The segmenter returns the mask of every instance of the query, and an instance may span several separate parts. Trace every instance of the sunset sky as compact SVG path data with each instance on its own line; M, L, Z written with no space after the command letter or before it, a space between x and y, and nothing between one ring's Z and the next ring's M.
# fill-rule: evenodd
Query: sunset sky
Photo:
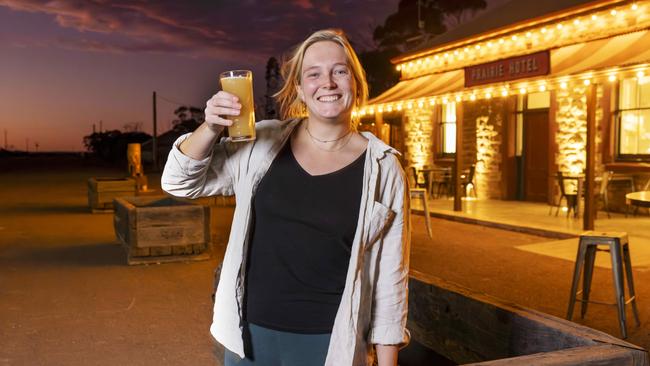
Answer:
M37 142L41 151L83 151L82 138L102 121L104 129L122 129L126 123L142 122L144 132L152 132L152 91L158 92L158 132L163 132L170 128L174 109L181 103L202 107L207 99L218 90L218 73L230 69L253 69L257 96L263 94L264 68L269 56L277 57L315 30L328 27L344 28L358 49L371 45L371 31L397 9L398 0L243 0L161 1L111 0L0 0L0 147L4 147L4 131L7 131L9 148L24 150L29 138L29 150L33 151Z

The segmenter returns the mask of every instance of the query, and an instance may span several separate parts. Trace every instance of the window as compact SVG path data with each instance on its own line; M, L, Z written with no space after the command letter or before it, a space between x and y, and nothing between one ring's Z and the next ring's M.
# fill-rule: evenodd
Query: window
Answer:
M638 160L650 161L650 77L634 78L624 79L620 82L618 98L618 107L616 112L617 134L617 154L618 160L625 160L640 161Z
M455 154L456 150L456 104L453 102L449 102L442 105L441 128L441 138L442 154L445 155Z

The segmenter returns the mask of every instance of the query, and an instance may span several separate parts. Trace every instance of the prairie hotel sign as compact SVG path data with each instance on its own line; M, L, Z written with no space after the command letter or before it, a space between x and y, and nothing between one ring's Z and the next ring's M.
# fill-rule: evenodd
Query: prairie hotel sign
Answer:
M543 51L527 55L514 57L483 64L471 66L465 68L465 87L470 87L478 85L500 82L549 74L550 70L549 51Z

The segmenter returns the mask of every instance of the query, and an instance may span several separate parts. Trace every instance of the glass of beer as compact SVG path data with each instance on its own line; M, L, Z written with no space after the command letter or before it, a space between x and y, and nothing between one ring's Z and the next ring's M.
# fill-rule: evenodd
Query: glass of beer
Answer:
M242 107L238 116L228 116L226 117L234 123L228 129L228 133L231 140L237 142L255 140L255 126L254 103L252 80L252 72L248 70L235 70L224 72L220 74L220 81L223 90L238 97Z

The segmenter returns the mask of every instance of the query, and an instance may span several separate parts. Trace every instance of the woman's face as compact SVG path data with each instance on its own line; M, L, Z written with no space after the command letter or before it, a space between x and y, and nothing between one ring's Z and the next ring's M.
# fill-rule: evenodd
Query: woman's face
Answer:
M297 88L300 97L306 105L310 118L315 118L326 121L349 121L354 104L355 90L354 78L348 64L347 58L343 47L336 43L329 41L322 41L313 44L305 51L300 78L300 84Z

